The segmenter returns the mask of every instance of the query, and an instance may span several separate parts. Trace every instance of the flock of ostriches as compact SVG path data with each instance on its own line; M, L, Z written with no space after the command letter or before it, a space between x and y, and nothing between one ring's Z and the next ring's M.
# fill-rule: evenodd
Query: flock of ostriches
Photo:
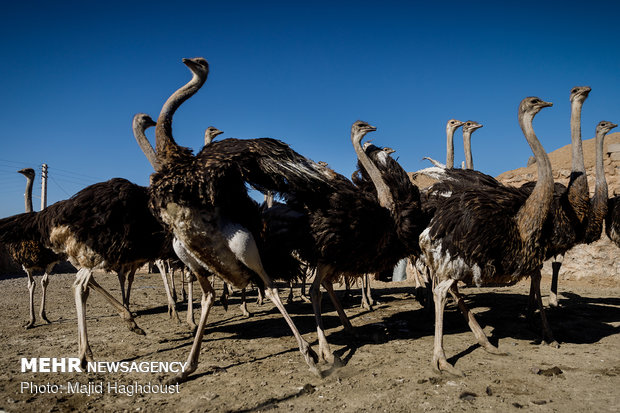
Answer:
M35 324L33 270L44 270L41 317L45 322L45 291L50 270L57 261L67 259L79 270L73 288L77 315L79 356L83 364L94 358L88 342L85 310L90 287L105 296L133 332L144 335L129 311L130 286L137 268L147 262L158 261L164 282L166 278L165 260L180 259L199 283L202 292L201 313L185 371L170 381L184 381L197 367L202 338L215 292L209 277L213 274L240 290L253 282L276 306L288 324L311 371L320 376L319 361L335 364L339 361L329 348L321 317L321 286L327 291L346 330L352 327L332 287L335 281L391 270L403 257L412 260L432 292L435 314L435 336L432 366L441 371L463 374L448 362L443 349L443 311L450 293L482 348L491 353L501 353L489 341L457 289L458 281L480 285L510 285L525 277L531 277L530 311L539 308L544 341L556 345L542 305L540 286L542 262L560 256L577 244L599 240L605 219L607 235L620 246L620 199L608 199L603 163L603 139L616 125L602 120L596 128L596 180L594 196L590 199L581 142L581 108L591 88L578 86L571 90L572 173L567 187L554 183L550 161L532 127L535 114L553 104L531 96L522 100L518 108L518 122L536 160L538 181L518 188L505 186L490 176L473 170L470 145L471 133L483 125L473 122L447 121L447 164L431 160L436 166L417 172L435 180L428 188L418 188L386 148L361 143L365 135L377 129L362 120L352 124L351 139L358 161L358 169L351 180L293 151L287 144L270 138L212 140L222 132L210 126L205 135L205 146L197 154L176 144L171 132L174 112L204 85L210 68L204 58L183 59L193 78L168 98L156 122L144 114L135 115L133 126L135 137L154 169L148 189L119 178L89 186L72 197L34 213L27 201L27 212L0 220L0 239L27 272L30 297L30 327ZM273 280L291 280L302 274L304 264L315 271L310 296L317 324L318 352L300 335L279 296ZM94 280L94 269L117 273L121 284L121 303ZM453 134L462 125L466 151L466 169L454 169ZM247 186L279 196L283 203L260 205L248 195ZM145 129L155 125L156 146L153 150L145 135ZM554 265L551 304L555 302L559 261ZM31 190L33 170L23 170ZM174 301L167 286L169 308L174 312Z

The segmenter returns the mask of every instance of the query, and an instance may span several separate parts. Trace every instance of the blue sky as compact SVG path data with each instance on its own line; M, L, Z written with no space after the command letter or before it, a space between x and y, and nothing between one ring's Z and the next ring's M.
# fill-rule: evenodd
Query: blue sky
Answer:
M14 171L29 166L39 171L42 163L49 164L48 203L69 197L87 185L120 176L146 186L151 169L134 140L130 127L134 113L145 112L156 118L165 99L191 77L181 58L203 56L210 62L211 72L206 85L175 114L174 136L180 144L200 150L205 128L212 124L225 132L223 137L273 137L283 140L309 158L328 162L335 170L349 176L356 166L349 138L350 125L359 118L379 127L371 137L377 145L393 147L402 166L411 171L426 167L423 155L445 161L445 122L450 118L479 121L485 125L472 136L475 168L493 175L524 165L531 154L516 121L517 106L523 97L536 95L555 104L538 115L533 126L548 152L569 143L569 90L576 85L591 85L592 91L583 108L583 136L590 139L599 120L620 121L620 3L612 2L487 2L470 1L404 2L269 2L138 2L30 1L5 3L0 17L0 201L0 217L22 212L25 179ZM460 131L455 141L456 165L464 159ZM35 210L39 210L39 173L35 186Z

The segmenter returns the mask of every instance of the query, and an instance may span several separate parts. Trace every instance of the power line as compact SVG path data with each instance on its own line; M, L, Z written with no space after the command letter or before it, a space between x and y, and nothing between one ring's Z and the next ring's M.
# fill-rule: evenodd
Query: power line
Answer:
M67 197L71 197L71 195L54 179L52 175L48 175L48 176L51 180L51 181L55 183L55 185L67 195Z

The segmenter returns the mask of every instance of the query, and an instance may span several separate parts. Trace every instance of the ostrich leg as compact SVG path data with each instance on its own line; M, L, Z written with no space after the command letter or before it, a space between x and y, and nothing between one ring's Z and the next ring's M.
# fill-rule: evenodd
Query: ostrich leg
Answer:
M290 281L289 282L289 293L286 300L287 303L292 303L294 299L294 291L293 293L294 284L292 280Z
M558 348L559 346L558 342L554 338L549 324L546 315L542 301L541 296L540 287L541 273L538 269L532 276L531 286L534 290L535 299L541 315L541 319L542 331L543 340L547 342L550 346Z
M166 260L165 265L166 263L167 273L170 277L170 281L169 283L171 291L171 296L174 302L176 303L178 298L177 295L175 283L174 274L175 270L171 267L170 260Z
M194 318L193 309L193 283L195 276L190 272L185 273L183 270L184 279L187 280L188 291L187 296L187 307L186 322L192 329L194 332L197 328Z
M126 302L124 302L125 307L129 310L131 288L135 276L136 268L132 268L127 275L127 288L126 292L125 297Z
M51 263L53 264L48 265L43 276L41 280L42 294L41 301L40 314L40 318L48 324L50 323L46 316L45 307L47 287L49 283L49 274L53 268L56 263Z
M126 299L125 286L126 276L124 270L118 270L117 275L120 287L121 293L121 301L126 308L129 309L129 306L127 298Z
M351 333L353 332L353 328L344 310L340 301L337 297L333 288L333 284L329 282L322 282L323 287L325 288L329 295L340 319L343 326L347 332Z
M366 309L373 311L374 300L372 299L371 292L370 282L368 273L362 276L362 286L361 293L362 297L361 308Z
M557 295L558 280L560 269L563 263L564 255L556 256L552 264L552 278L550 291L549 298L549 307L558 307L559 305Z
M172 297L172 295L168 283L168 279L166 273L166 269L163 260L159 259L155 261L155 262L160 272L164 285L167 297L168 303L168 313L170 318L175 318L178 324L180 320L176 309L176 304Z
M310 293L317 326L317 333L319 344L319 348L318 353L320 358L325 361L333 364L335 360L334 354L332 353L324 332L324 327L321 314L321 306L322 294L320 289L323 272L319 269L311 287Z
M435 324L434 347L432 362L433 368L439 372L444 371L457 376L464 376L464 374L453 366L447 361L443 347L443 320L444 310L447 299L448 292L456 280L449 279L441 282L433 289L434 296L435 312Z
M87 336L85 310L86 312L86 303L89 293L88 284L91 277L92 279L92 271L82 268L77 273L73 288L78 324L78 350L81 366L85 369L87 361L92 361L92 352L89 346Z
M92 275L91 271L88 276L88 286L93 288L94 290L103 295L103 296L118 312L121 318L127 325L130 331L140 335L145 335L145 332L139 327L137 325L130 312L126 309L124 305L117 300L107 291L97 283ZM76 277L76 283L78 280L76 275ZM79 271L78 274L79 277Z
M476 338L480 346L488 352L492 354L501 355L506 355L506 353L501 352L498 348L494 346L489 342L487 337L475 318L473 314L467 307L464 302L463 296L458 291L457 283L455 281L449 290L449 291L460 309L472 332Z
M252 316L252 314L248 311L247 307L246 292L246 288L242 288L241 291L241 301L240 308L242 313L244 317L248 318Z
M235 234L229 237L228 245L230 249L241 262L261 277L265 287L265 296L273 302L281 313L291 330L298 344L299 349L305 360L311 372L312 372L321 378L321 374L316 365L318 358L317 354L313 351L308 342L303 339L281 301L277 291L272 280L266 273L262 264L256 243L253 236L249 230L237 224L230 224L222 229L223 234Z
M197 327L193 343L186 364L185 370L181 373L169 380L168 379L168 384L175 384L183 381L192 373L197 369L200 349L206 326L207 318L214 301L215 292L209 281L207 276L197 274L197 278L199 282L202 291L201 308L201 313L199 323Z
M28 329L33 327L35 323L34 300L34 294L36 286L33 275L29 269L23 267L23 268L27 275L28 279L29 301L29 318L30 316L29 322L24 325L25 328Z

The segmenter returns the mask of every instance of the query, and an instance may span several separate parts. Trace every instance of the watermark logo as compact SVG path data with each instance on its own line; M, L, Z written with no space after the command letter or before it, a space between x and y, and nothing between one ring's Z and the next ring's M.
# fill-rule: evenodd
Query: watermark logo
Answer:
M124 361L116 362L101 361L87 363L86 372L92 373L184 373L188 363L176 362L163 362L159 361L141 362L134 362ZM80 366L80 358L44 358L21 358L21 372L46 373L70 373L75 372L80 373L84 371Z

